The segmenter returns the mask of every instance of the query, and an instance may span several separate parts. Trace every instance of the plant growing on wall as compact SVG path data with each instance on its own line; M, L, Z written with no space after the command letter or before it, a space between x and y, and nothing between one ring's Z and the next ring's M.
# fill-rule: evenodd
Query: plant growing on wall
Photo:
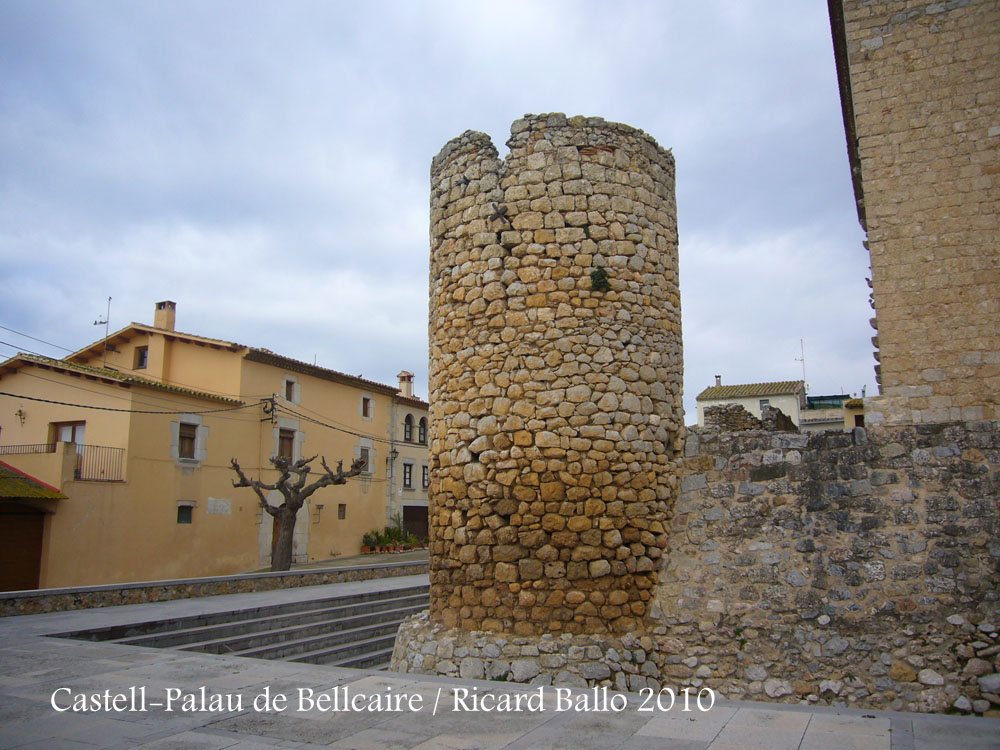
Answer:
M591 289L594 291L609 291L611 288L606 270L602 267L596 269L590 273L591 285Z
M271 571L287 571L291 568L293 538L296 516L307 498L322 487L345 484L348 478L362 473L366 464L366 459L356 459L349 470L344 471L342 461L338 463L336 473L326 464L325 457L320 460L325 473L310 484L306 485L310 472L310 465L316 457L298 459L294 461L284 456L274 456L269 459L279 473L278 479L272 483L249 479L241 469L235 457L230 464L240 479L233 481L233 487L249 487L254 490L264 511L280 521L271 564ZM268 504L265 492L279 491L284 499L283 503L278 507Z

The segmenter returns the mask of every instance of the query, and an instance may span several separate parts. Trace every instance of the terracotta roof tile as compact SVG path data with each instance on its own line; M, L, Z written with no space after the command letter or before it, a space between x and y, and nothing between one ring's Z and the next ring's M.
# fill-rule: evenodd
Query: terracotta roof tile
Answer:
M34 499L68 499L65 495L55 488L33 477L22 472L10 465L0 461L0 498L11 499L29 498Z
M252 361L278 366L293 371L340 383L368 388L390 395L394 396L399 392L397 387L387 385L358 376L354 376L277 354L268 349L258 348L250 348L245 355L245 359Z
M717 400L761 396L771 396L804 393L804 381L779 381L771 382L731 385L713 386L705 389L696 397L696 401Z

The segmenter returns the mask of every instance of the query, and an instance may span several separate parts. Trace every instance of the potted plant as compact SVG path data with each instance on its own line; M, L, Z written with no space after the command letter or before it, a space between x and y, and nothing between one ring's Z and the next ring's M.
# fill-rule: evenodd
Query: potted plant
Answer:
M364 554L369 554L377 545L378 540L374 531L368 531L363 534L361 552Z

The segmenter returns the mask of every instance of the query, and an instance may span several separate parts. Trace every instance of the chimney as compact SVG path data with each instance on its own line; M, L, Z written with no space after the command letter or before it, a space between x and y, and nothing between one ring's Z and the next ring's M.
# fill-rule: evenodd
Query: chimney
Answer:
M715 375L715 386L719 388L722 384L721 383L721 375Z
M170 300L166 301L157 302L155 306L153 327L171 331L175 330L176 303Z
M407 371L402 371L398 374L399 384L399 391L402 396L407 397L413 397L413 374Z

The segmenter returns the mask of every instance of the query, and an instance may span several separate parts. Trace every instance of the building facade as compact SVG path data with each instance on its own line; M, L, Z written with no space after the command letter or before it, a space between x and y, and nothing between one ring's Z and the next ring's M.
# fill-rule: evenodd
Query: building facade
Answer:
M997 419L1000 415L1000 184L1000 5L994 0L968 0L964 2L828 0L848 149L860 223L865 230L871 259L877 377L881 395L866 401L867 424L936 423L959 420Z
M404 370L399 375L399 392L393 399L393 430L395 438L392 449L398 454L392 462L395 469L391 474L389 483L388 518L390 522L401 521L409 533L421 539L428 538L428 491L430 483L428 443L429 429L427 403L413 396L413 374Z
M803 381L787 381L729 385L722 385L721 376L717 375L715 385L705 389L696 397L698 426L705 427L705 409L712 406L727 404L736 404L741 406L757 419L762 418L762 408L766 406L777 408L793 421L795 425L799 425L802 413L806 408L805 385Z
M239 573L269 565L276 527L250 490L233 488L233 457L248 475L268 482L277 476L268 458L324 456L330 465L365 457L369 469L343 486L326 488L313 495L297 516L293 554L296 563L315 561L358 553L363 532L387 525L396 507L389 501L402 465L393 464L397 454L418 468L426 463L426 448L406 442L395 418L403 402L417 425L426 420L426 402L400 394L397 388L284 357L267 350L175 331L175 303L158 302L153 326L134 323L61 360L21 354L0 364L1 390L13 396L0 396L0 459L61 490L66 495L45 518L39 578L41 587L76 585ZM272 492L268 502L280 503L280 493Z

